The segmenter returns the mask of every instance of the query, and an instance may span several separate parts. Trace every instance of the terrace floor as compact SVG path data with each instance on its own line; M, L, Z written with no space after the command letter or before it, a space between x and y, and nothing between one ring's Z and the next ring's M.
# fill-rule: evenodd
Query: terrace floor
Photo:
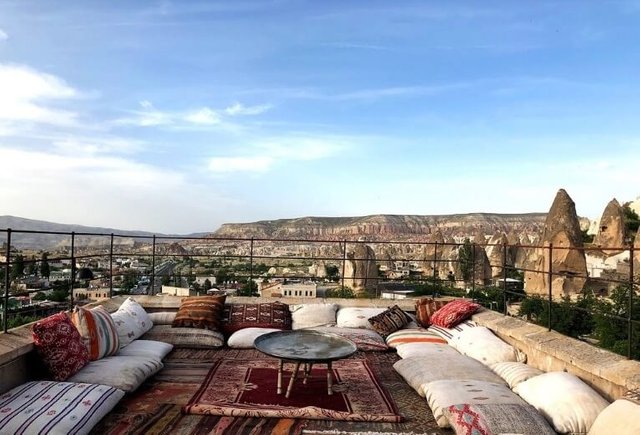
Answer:
M223 348L216 350L176 349L167 356L164 369L146 382L134 393L124 398L116 408L93 429L92 434L122 435L127 434L255 434L296 434L301 433L333 435L347 433L376 434L452 434L451 430L438 428L425 399L419 396L395 371L391 365L400 358L394 352L358 352L350 358L366 359L394 401L405 420L401 423L357 422L314 420L287 420L238 417L233 418L227 417L181 414L181 407L185 405L203 382L213 362L220 358L249 359L270 358L253 349L241 350Z

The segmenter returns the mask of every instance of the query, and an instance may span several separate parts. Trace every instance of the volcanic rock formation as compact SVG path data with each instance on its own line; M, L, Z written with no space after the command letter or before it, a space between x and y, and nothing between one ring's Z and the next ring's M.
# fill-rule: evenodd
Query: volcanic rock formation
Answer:
M536 249L532 259L534 264L530 268L537 272L525 271L525 291L529 294L548 294L549 280L551 279L551 289L553 299L580 293L586 281L587 270L580 227L575 208L575 204L564 189L559 189L547 217L542 238L542 247ZM551 278L549 275L549 263L551 263Z
M607 205L601 217L597 233L592 244L598 247L609 247L620 248L615 250L608 249L601 252L607 257L618 254L622 252L625 241L625 224L623 208L614 197Z
M347 258L345 263L344 282L344 286L352 289L355 295L359 295L364 294L366 290L375 290L378 282L378 270L377 272L375 253L371 247L362 243L356 243L352 250L347 253Z

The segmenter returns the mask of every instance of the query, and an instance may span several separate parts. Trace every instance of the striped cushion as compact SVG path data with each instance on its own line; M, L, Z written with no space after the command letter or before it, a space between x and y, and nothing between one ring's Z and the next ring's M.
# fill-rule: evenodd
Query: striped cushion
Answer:
M386 337L386 343L388 347L395 348L401 344L414 343L424 343L447 344L447 340L446 340L437 334L421 328L416 329L402 329L391 334Z
M76 306L71 315L71 319L78 330L89 352L89 358L91 361L100 359L106 356L114 355L119 349L119 340L117 330L114 322L110 314L104 307L100 306L93 309L88 309Z
M180 307L172 324L173 327L181 327L205 329L215 331L220 331L221 327L222 317L226 295L220 295L216 296L201 296L187 297L182 299Z
M33 434L37 433L58 434L88 434L95 425L113 408L124 395L123 391L103 385L65 382L36 381L23 384L5 393L0 396L0 433L7 434Z
M420 298L416 303L416 320L418 324L424 327L427 327L431 325L431 316L437 311L445 305L446 305L448 301L442 300L435 300L431 298Z
M412 320L398 305L394 305L381 313L377 315L373 316L368 319L369 323L372 325L372 329L379 333L383 338L388 336L388 335L401 329L407 325Z
M478 326L476 323L470 320L462 322L451 328L446 328L439 326L435 325L431 325L427 330L440 336L445 339L448 343L452 341L453 337L458 333L464 330L470 328Z

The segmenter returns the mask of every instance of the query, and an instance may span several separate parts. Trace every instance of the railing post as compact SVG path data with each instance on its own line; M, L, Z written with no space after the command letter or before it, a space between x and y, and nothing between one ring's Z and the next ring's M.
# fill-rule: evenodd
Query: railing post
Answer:
M109 298L113 298L113 264L114 242L114 235L112 232L110 235L110 248L109 261L110 267L109 265L110 270L109 279Z
M506 316L508 312L507 307L507 242L503 240L503 306L503 314Z
M346 262L347 256L346 249L347 243L345 239L343 242L343 251L342 270L342 279L341 277L342 283L342 288L344 291L345 285L345 280Z
M630 360L632 357L633 329L633 322L632 324L633 316L633 297L635 292L634 271L634 247L631 243L629 247L630 260L629 287L628 316L628 347L627 356Z
M475 292L475 282L476 262L475 256L476 250L476 242L472 243L472 291Z
M8 303L9 297L10 275L11 251L11 230L9 227L7 230L6 263L5 261L5 288L4 295L3 318L3 327L5 334L8 329Z
M150 285L151 283L151 292L147 291L147 294L149 294L153 296L155 291L155 273L156 251L156 236L154 233L153 237L152 246L152 267Z
M75 250L75 232L72 231L71 236L71 264L70 295L70 307L73 307L74 297L73 295L74 289L76 271Z
M550 243L548 249L549 249L548 272L548 315L547 322L548 330L551 331L552 305L553 296L552 293L553 289L552 285L553 275L552 269L553 251L553 245L554 244Z
M254 242L254 238L252 237L250 241L250 271L249 281L248 286L249 284L249 290L253 293L252 291L253 273L253 258Z
M435 286L438 274L436 268L437 264L436 260L438 252L438 243L436 240L434 248L433 266L433 283Z

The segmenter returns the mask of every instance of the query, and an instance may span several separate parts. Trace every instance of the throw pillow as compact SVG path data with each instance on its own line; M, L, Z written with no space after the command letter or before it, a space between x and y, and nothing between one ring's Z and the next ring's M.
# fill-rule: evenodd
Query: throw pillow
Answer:
M117 330L113 319L108 311L102 306L91 309L76 306L71 314L71 319L78 330L88 350L90 360L97 360L106 356L114 355L119 349L119 340Z
M525 404L464 404L451 405L443 411L456 435L506 434L533 435L555 435L556 433L542 416L532 406Z
M145 310L137 301L130 297L124 301L118 309L118 311L126 313L132 317L140 331L146 332L152 328L153 323L148 314Z
M368 321L372 325L372 329L379 333L384 339L390 334L399 330L406 326L412 319L397 305L394 306L386 310L379 314L369 318Z
M252 327L239 330L233 333L229 338L226 345L230 348L236 348L240 349L253 348L255 339L265 334L273 332L280 331L278 329L270 328L259 328Z
M201 296L187 297L182 299L179 309L172 323L172 327L183 327L203 329L217 331L221 331L222 316L226 295L217 295L215 296Z
M623 398L616 400L608 406L599 414L591 427L588 435L607 435L611 434L622 435L636 435L640 433L640 418L636 418L640 415L640 403L634 399L628 398L626 394Z
M337 312L336 321L337 327L344 328L355 328L372 329L372 326L368 319L385 311L385 308L347 307L342 307Z
M422 298L417 300L415 305L416 313L416 320L419 326L427 327L431 325L431 316L441 308L446 305L448 301L440 300L435 300L431 298Z
M77 329L65 313L61 312L36 322L33 326L32 331L34 346L51 374L55 381L64 381L84 367L89 361L88 351Z
M431 323L435 325L447 328L451 328L469 317L479 309L480 305L469 300L465 299L457 299L446 304L431 316Z
M491 330L483 326L480 326L464 330L454 335L449 344L463 354L471 357L489 366L502 362L524 362L526 359L526 355L517 349L505 342L494 334Z
M386 337L386 344L392 348L396 348L400 345L415 343L435 344L446 345L447 341L438 335L424 329L419 328L417 329L402 329L391 334Z
M298 329L322 326L336 326L336 313L338 309L338 305L333 303L326 304L322 303L320 304L303 304L290 306L290 308L292 319L292 329Z
M292 318L288 305L280 302L274 302L272 303L246 304L231 304L224 307L222 319L222 330L225 334L229 335L238 330L249 327L270 328L285 330L291 330Z

